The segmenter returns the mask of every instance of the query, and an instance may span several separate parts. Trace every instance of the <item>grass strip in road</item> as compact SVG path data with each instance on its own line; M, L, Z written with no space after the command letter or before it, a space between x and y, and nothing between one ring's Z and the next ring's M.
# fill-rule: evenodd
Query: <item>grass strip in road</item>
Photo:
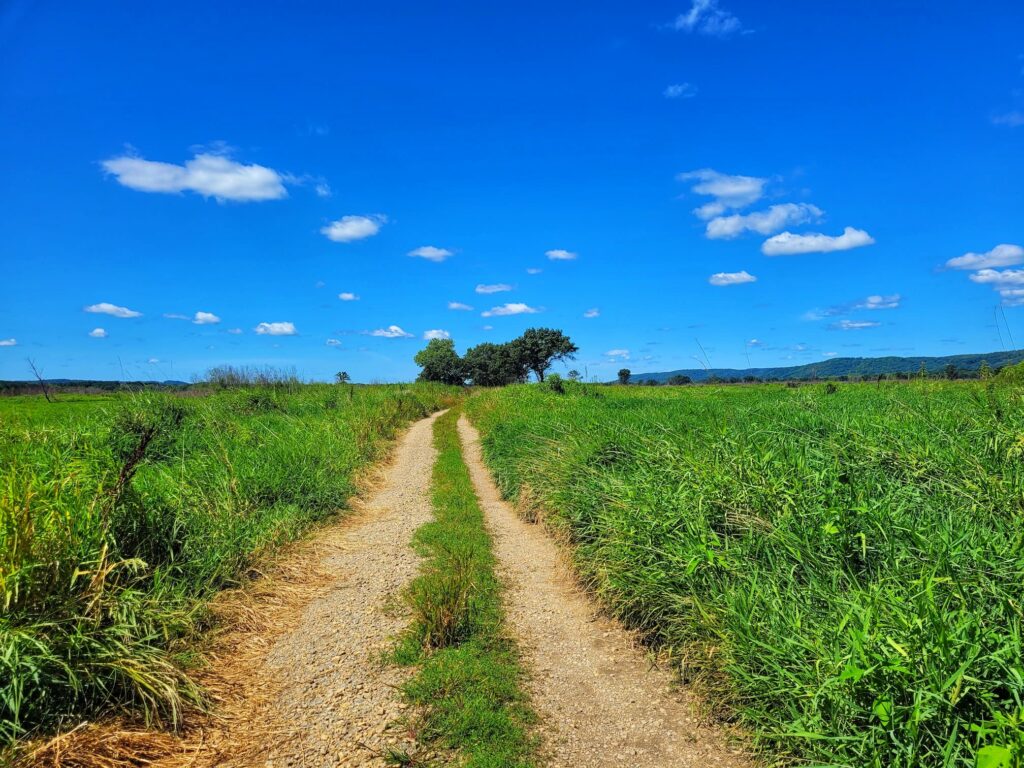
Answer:
M419 708L415 727L419 741L430 749L458 750L465 766L476 768L532 767L535 744L526 727L534 717L520 686L522 674L515 645L506 631L501 603L501 586L494 572L495 560L483 516L462 454L457 428L458 410L454 408L435 421L434 438L438 454L433 473L434 520L417 530L416 544L428 559L419 577L411 583L406 596L415 619L394 653L397 663L419 667L404 689L406 700ZM409 755L391 755L395 764L417 764Z

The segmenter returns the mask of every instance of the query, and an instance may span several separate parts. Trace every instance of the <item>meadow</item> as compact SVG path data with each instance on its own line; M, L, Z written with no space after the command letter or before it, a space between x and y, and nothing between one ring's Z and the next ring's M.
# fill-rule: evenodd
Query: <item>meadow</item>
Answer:
M126 713L162 726L175 726L186 706L202 704L202 693L190 679L198 633L208 627L207 601L221 588L236 584L277 547L345 509L363 470L383 457L396 433L410 422L455 401L457 389L419 383L411 386L267 386L201 393L197 396L151 393L95 396L65 395L52 404L39 397L0 398L0 750L18 738L107 713Z
M716 716L736 720L772 760L847 766L1009 766L1024 763L1024 431L1023 388L991 381L680 387L517 386L483 391L467 401L466 412L483 433L485 456L501 487L527 517L541 519L569 543L580 577L611 612L674 658L682 675L720 704Z

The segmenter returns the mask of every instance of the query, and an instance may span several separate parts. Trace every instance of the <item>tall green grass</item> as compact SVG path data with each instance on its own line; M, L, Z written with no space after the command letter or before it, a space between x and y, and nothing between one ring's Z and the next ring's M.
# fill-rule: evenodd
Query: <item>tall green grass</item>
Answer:
M354 489L359 470L380 457L399 428L453 400L453 389L423 385L409 387L309 387L244 389L191 398L154 394L101 397L63 397L54 405L33 397L0 399L0 746L36 729L51 729L108 710L136 712L151 722L177 724L183 707L202 696L188 677L190 639L204 621L202 605L216 590L236 582L261 555L344 508Z
M562 396L531 386L484 392L470 400L466 409L484 435L485 454L505 494L518 499L526 514L542 513L570 538L580 573L617 616L678 656L684 676L701 680L713 701L722 702L779 758L842 766L1007 766L1024 764L1024 417L1020 391L987 383L918 383L800 387L602 388L569 385Z

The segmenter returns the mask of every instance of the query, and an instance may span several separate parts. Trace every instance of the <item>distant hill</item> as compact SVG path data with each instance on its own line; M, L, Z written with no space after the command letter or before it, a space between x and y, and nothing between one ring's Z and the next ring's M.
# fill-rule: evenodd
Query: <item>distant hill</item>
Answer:
M673 376L686 376L695 382L702 382L714 377L725 380L752 376L762 380L788 380L825 379L843 376L874 377L880 374L917 373L923 361L930 374L941 374L950 363L965 373L975 373L985 360L993 370L1024 361L1024 350L995 352L933 357L920 356L910 357L878 357L874 358L842 357L797 366L737 369L683 369L663 372L633 373L630 382L637 383L652 380L662 384Z
M58 391L93 392L105 392L125 389L136 390L140 389L169 388L180 388L189 386L188 382L172 380L156 381L130 381L86 380L58 378L44 380L46 385ZM0 380L0 393L9 394L29 394L41 392L40 384L34 380L12 380L6 381Z

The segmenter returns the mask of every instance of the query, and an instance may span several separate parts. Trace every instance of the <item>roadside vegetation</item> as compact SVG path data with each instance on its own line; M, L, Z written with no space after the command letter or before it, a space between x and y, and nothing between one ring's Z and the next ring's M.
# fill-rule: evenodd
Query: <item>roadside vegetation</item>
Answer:
M420 712L413 724L419 739L429 746L459 752L464 766L475 768L525 768L533 764L534 743L526 728L533 718L520 687L521 672L516 650L504 627L500 585L494 573L495 563L491 543L462 452L456 425L459 413L454 408L435 421L434 434L438 457L433 470L433 502L436 519L419 529L415 541L428 559L420 576L410 584L406 596L415 620L395 651L396 663L417 665L416 675L405 685L404 695ZM395 753L391 757L396 764L410 764L412 757Z
M466 410L483 435L485 455L504 493L517 501L524 516L542 519L570 542L580 576L615 615L676 657L682 677L703 687L724 717L736 717L777 759L842 766L1020 766L1024 756L1024 391L1003 376L982 382L826 383L809 386L600 387L572 382L484 391L467 401Z
M45 732L109 713L125 714L169 727L179 723L184 708L202 703L202 692L189 680L196 632L207 624L203 603L220 588L238 582L267 552L344 509L361 471L384 454L398 429L456 400L457 391L433 385L359 387L297 384L288 377L271 378L254 387L244 375L240 382L221 377L214 387L185 396L156 392L100 396L63 395L52 404L40 397L0 398L0 753L18 737Z

